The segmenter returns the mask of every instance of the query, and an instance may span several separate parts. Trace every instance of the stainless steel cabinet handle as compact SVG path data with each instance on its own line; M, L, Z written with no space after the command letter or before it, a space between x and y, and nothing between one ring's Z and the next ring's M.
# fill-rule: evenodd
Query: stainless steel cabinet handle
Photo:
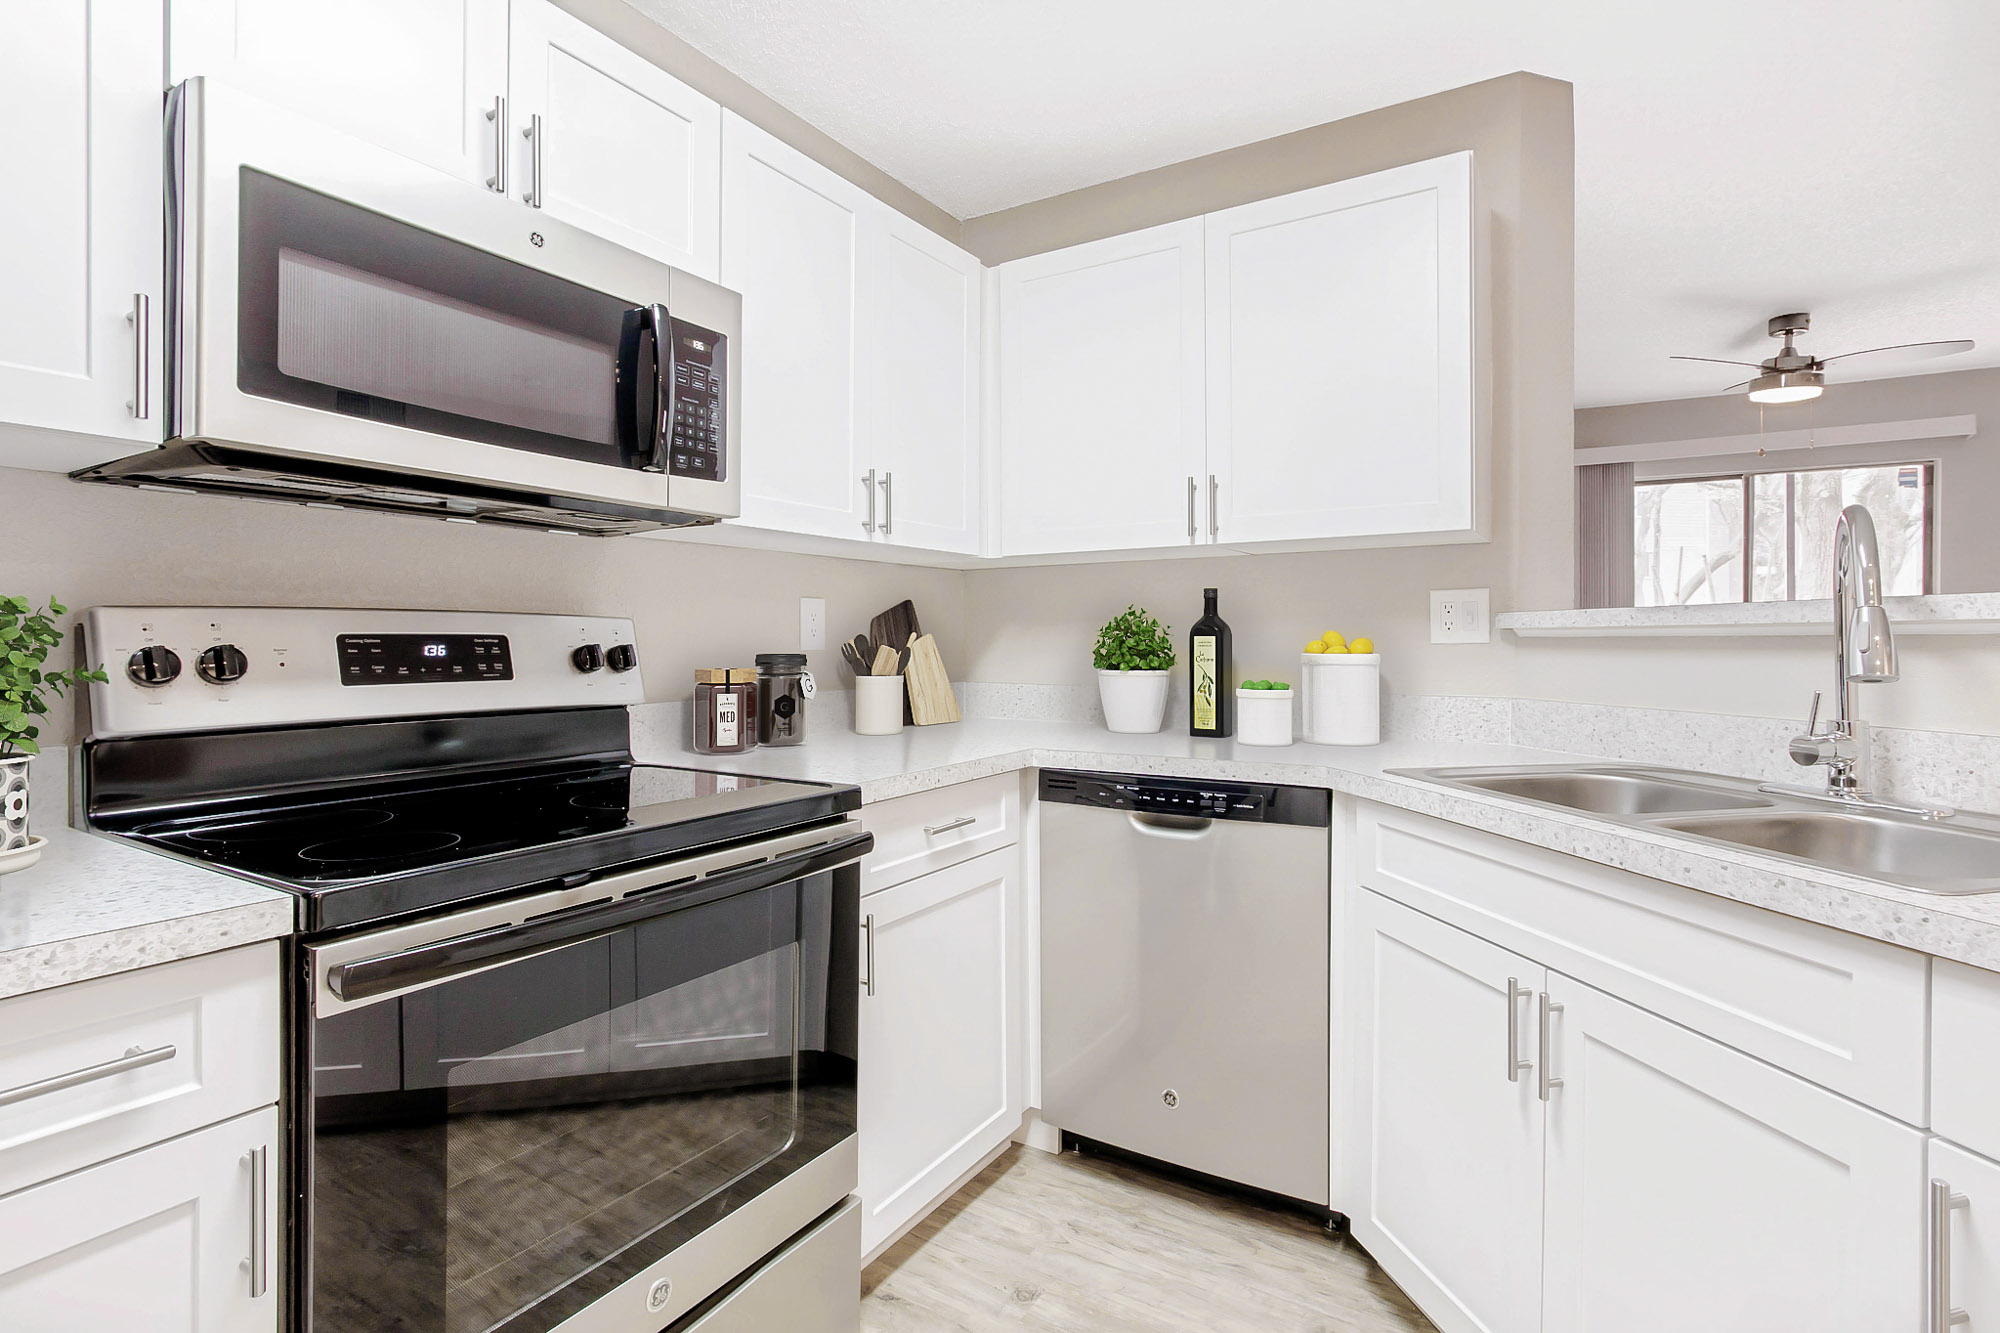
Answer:
M1194 542L1198 536L1197 511L1196 513L1198 485L1195 477L1191 475L1187 479L1187 531L1190 542Z
M250 1216L251 1246L248 1263L249 1271L249 1294L252 1299L260 1299L269 1288L269 1258L266 1237L268 1226L268 1148L261 1145L250 1150L245 1159L249 1167L251 1202Z
M494 172L485 182L494 191L503 194L507 192L507 175L508 143L506 133L507 116L505 95L496 95L493 108L486 112L485 116L493 125Z
M532 114L528 125L524 127L523 134L530 144L530 176L528 189L524 193L524 201L537 209L543 206L543 167L544 137L542 131L542 118L540 114Z
M171 1060L178 1054L175 1044L168 1044L147 1050L134 1045L120 1057L60 1075L0 1091L0 1106L10 1105Z
M1934 1178L1929 1181L1928 1206L1929 1272L1926 1333L1948 1333L1952 1326L1969 1322L1969 1312L1951 1307L1951 1213L1953 1209L1970 1207L1967 1196L1953 1192L1945 1180Z
M1538 998L1539 1049L1540 1053L1539 1086L1539 1099L1546 1103L1550 1100L1552 1090L1563 1085L1564 1080L1553 1075L1552 1024L1553 1015L1563 1010L1563 1005L1551 1001L1547 992L1541 992Z
M927 836L936 836L940 834L976 824L979 820L973 816L966 816L953 819L937 825L925 826L924 831Z
M880 483L882 495L882 515L879 530L882 535L890 535L892 531L892 473L885 471L881 474Z
M870 469L861 479L867 498L867 515L862 524L865 531L872 533L876 531L876 470Z
M864 917L863 925L865 972L863 982L865 995L873 997L876 989L875 946L875 915L869 914Z
M1209 534L1212 540L1219 538L1219 521L1218 500L1219 484L1216 474L1208 474L1208 484Z
M150 417L150 297L144 293L134 293L133 306L126 320L135 327L135 366L134 395L127 407L136 419L145 420Z
M1534 1062L1519 1058L1520 1014L1520 1003L1532 994L1530 988L1519 986L1518 979L1510 976L1507 980L1507 1076L1509 1081L1518 1083L1522 1072L1532 1067Z

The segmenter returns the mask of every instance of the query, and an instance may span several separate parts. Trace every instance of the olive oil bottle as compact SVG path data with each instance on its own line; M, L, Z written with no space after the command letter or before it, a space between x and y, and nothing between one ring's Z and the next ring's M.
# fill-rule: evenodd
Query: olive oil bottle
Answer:
M1204 589L1204 614L1190 631L1191 702L1190 735L1219 738L1232 736L1234 715L1230 628L1217 612L1217 588Z

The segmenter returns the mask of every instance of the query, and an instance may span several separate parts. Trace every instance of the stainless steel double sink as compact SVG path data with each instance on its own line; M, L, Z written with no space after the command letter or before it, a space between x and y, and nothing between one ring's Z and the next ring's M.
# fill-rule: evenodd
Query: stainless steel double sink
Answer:
M1888 811L1842 808L1829 802L1764 790L1752 781L1670 769L1615 765L1435 768L1390 770L1395 774L1460 789L1485 793L1780 857L1803 864L1942 895L1980 894L2000 890L2000 818L1961 812L1939 822Z

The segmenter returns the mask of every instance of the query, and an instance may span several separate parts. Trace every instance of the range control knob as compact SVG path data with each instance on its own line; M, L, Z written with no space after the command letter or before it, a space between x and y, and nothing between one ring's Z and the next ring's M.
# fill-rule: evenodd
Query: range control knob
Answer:
M593 673L602 669L605 664L605 655L602 646L593 642L579 646L572 651L571 660L577 671L584 673Z
M155 688L167 685L179 676L182 666L181 660L175 652L163 645L154 644L145 646L131 655L127 667L128 677L142 687Z
M208 683L220 685L231 683L243 677L247 673L248 663L246 655L234 645L225 643L211 646L198 655L197 668L199 676Z
M626 672L636 668L638 661L635 646L630 644L616 644L608 649L605 656L606 663L613 672Z

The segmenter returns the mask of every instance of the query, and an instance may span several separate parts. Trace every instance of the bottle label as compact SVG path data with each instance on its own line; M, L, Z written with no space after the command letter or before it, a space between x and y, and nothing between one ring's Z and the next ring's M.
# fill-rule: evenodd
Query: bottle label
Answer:
M1194 729L1212 731L1218 727L1217 702L1217 641L1214 637L1200 636L1194 639L1192 646L1192 717Z
M714 730L714 745L719 748L734 747L741 744L740 728L741 718L738 698L732 693L724 689L715 695Z

